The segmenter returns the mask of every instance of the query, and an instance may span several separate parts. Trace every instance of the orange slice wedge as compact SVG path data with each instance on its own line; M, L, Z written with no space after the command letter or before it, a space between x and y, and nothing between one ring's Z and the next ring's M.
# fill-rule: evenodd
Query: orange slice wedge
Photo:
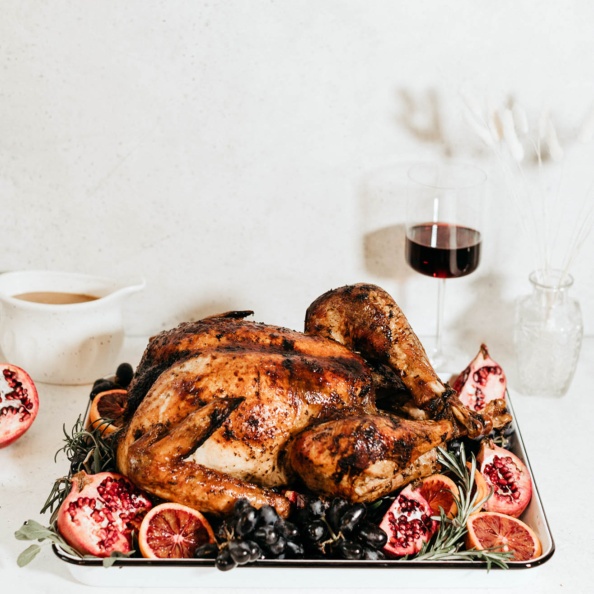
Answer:
M467 522L468 531L466 541L467 548L480 550L491 549L498 551L513 553L512 561L527 561L538 557L542 552L542 547L537 535L527 524L516 518L495 512L479 512L470 516Z
M96 395L92 402L88 417L88 427L100 430L103 435L106 436L116 432L123 426L123 418L127 404L127 391L124 389L112 389Z
M474 481L473 488L471 493L474 498L475 504L479 503L487 498L490 492L490 489L480 471L476 467L474 475ZM471 470L471 463L467 461L467 467ZM485 501L481 507L481 509L483 508ZM480 509L476 509L476 511L480 511Z
M144 517L138 533L138 544L142 557L155 559L194 558L197 548L205 544L214 542L214 533L206 518L198 511L186 506L171 502L166 502L154 507Z
M440 515L440 509L443 509L447 517L452 518L457 514L457 505L455 499L460 495L457 487L453 480L446 476L441 474L435 474L424 478L418 488L420 493L428 503L435 515Z

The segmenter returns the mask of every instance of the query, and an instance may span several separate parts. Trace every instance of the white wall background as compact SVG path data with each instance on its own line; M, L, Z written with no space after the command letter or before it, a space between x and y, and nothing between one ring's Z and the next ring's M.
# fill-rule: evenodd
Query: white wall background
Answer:
M433 331L436 282L412 273L403 262L402 204L405 164L420 158L456 157L477 162L489 172L489 214L481 267L474 275L449 282L447 300L447 336L474 351L481 340L501 350L511 341L514 299L529 290L527 277L537 261L499 171L498 161L464 122L460 88L474 88L480 98L515 98L535 113L549 104L566 136L594 99L594 4L590 1L385 0L145 0L57 1L0 0L0 270L41 268L81 271L120 277L141 273L148 281L147 289L127 302L128 333L149 334L184 320L234 308L256 310L256 320L301 328L306 307L320 292L349 282L376 281L393 294L420 335ZM594 235L590 235L573 270L575 295L581 301L587 333L594 334ZM561 224L573 228L583 194L573 186L594 180L594 161L585 148L577 152L578 172L563 179Z

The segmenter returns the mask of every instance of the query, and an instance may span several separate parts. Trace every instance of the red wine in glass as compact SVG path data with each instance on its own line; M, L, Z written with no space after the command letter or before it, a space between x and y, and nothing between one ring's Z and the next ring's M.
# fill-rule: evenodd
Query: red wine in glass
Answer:
M460 277L465 276L475 271L478 266L480 258L481 236L479 231L468 227L444 223L421 223L410 228L407 233L405 251L407 261L412 268L418 272L425 275L443 279Z

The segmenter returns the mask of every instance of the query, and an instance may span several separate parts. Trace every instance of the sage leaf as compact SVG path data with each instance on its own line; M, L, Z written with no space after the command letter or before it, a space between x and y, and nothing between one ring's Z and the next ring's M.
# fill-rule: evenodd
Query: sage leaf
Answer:
M127 558L134 554L134 550L127 553L124 553L117 551L112 552L110 556L103 559L102 563L104 567L108 568L112 566L118 559L123 558Z
M52 532L48 528L33 520L27 520L21 527L20 529L15 532L15 538L18 540L41 540L52 537Z
M102 559L102 563L103 567L108 568L112 566L116 561L118 557L114 555Z
M21 552L17 559L17 565L20 567L24 567L29 563L38 555L41 550L40 546L36 544L32 544L28 548Z

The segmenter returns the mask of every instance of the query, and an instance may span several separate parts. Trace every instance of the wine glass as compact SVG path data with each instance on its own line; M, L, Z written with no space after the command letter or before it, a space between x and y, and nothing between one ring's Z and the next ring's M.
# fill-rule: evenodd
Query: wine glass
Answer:
M442 346L445 291L445 279L462 277L474 272L479 264L481 251L482 209L486 176L482 169L470 164L454 163L418 163L408 170L408 193L407 197L405 253L407 262L415 271L438 279L437 320L434 345L429 354L430 361L437 370L443 369L448 359Z

